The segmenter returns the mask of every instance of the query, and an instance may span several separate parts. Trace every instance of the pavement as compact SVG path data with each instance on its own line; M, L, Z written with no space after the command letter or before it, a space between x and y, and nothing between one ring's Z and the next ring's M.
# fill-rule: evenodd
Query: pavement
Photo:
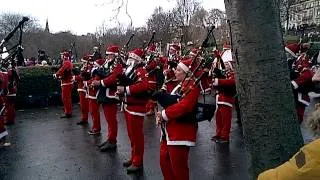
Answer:
M101 110L102 128L102 135L98 137L89 136L87 132L91 126L84 127L76 125L79 119L79 109L78 105L74 105L74 117L70 119L59 119L63 107L51 107L43 109L28 109L17 112L17 123L8 127L11 143L10 147L0 149L0 180L45 180L49 179L58 180L128 180L144 179L157 180L163 179L159 163L159 148L160 130L155 125L154 117L146 117L144 125L145 150L144 159L144 167L143 172L133 175L127 175L126 170L122 165L122 162L129 157L130 147L124 117L122 112L118 112L118 122L119 126L117 150L113 152L101 153L97 146L106 139L106 123ZM220 145L213 142L210 139L214 131L214 124L207 121L199 123L197 143L196 147L191 148L189 161L190 175L190 179L205 180L244 180L248 179L247 172L247 158L241 131L233 118L231 134L231 141L229 145Z

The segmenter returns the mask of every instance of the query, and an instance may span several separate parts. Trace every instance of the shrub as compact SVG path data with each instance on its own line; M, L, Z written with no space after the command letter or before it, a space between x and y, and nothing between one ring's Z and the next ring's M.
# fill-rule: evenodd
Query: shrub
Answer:
M17 103L18 107L35 107L61 104L61 99L60 95L61 93L61 89L59 80L54 79L52 75L53 75L58 67L56 66L32 66L28 67L19 67L18 72L20 76L20 81L17 94ZM73 97L72 95L74 101L78 101L78 96L75 88L73 88Z

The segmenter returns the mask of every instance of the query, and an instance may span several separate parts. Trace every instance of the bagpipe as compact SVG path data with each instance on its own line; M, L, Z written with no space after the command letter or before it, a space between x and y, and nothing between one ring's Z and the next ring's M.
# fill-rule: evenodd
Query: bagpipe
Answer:
M190 93L193 88L197 87L200 83L202 78L209 74L205 70L197 78L196 73L202 68L207 67L210 62L206 62L205 58L201 58L201 60L198 64L196 68L192 71L189 77L195 79L195 80L191 86L188 86L191 81L188 81L185 87L189 87L190 88L182 90L181 86L187 78L187 74L178 86L180 87L175 94L169 94L164 91L158 91L153 94L152 99L160 104L164 109L174 104L178 103L179 100L183 99L186 95ZM214 114L215 108L215 97L211 94L203 94L203 96L199 96L198 102L194 108L192 112L186 114L178 119L178 121L183 122L198 122L206 120L211 121ZM203 42L200 48L195 57L193 57L190 67L195 64L198 57L199 57L207 43L209 34L212 32L215 27L213 25L209 31L208 35Z
M18 83L20 79L20 78L16 70L16 65L21 66L24 64L24 60L22 42L23 26L25 22L29 20L29 18L27 17L23 17L23 18L13 30L0 42L0 57L1 62L0 63L1 69L6 70L11 66L9 74L11 74L9 77L9 83L8 88L14 88ZM18 43L9 49L7 51L4 45L11 39L18 29L20 30L19 39Z
M134 36L134 34L132 34L126 43L118 53L119 55L115 57L110 61L104 63L108 63L103 65L102 68L97 69L96 73L98 73L99 78L102 79L106 78L112 74L113 72L114 67L121 63L122 66L126 66L124 62L127 57L127 53L129 46L129 45L132 40ZM111 98L107 97L107 88L102 86L99 86L99 91L97 97L97 102L100 104L108 104L112 103L112 104L120 102L118 101L120 100L113 98ZM116 86L112 87L108 87L108 89L110 89L114 91L116 91ZM121 76L117 78L121 78Z
M118 76L118 82L117 84L121 86L128 86L133 84L137 82L138 78L138 75L134 72L140 67L144 67L144 66L143 62L139 62L137 63L136 63L132 66L127 66L122 74ZM147 53L146 52L146 47L149 47L152 42L154 41L155 35L155 33L157 32L153 31L152 35L149 41L145 47L145 43L143 46L143 54ZM129 69L130 68L132 69Z

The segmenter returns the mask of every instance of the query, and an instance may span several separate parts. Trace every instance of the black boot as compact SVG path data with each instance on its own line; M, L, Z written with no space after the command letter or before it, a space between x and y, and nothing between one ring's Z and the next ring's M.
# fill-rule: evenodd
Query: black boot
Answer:
M76 123L78 124L76 125L84 125L82 126L88 125L88 121L80 121Z
M72 118L72 115L70 114L66 114L60 117L61 118Z
M105 152L115 150L117 148L117 144L115 143L113 143L109 141L105 142L107 143L103 143L105 144L101 146L100 149L101 152Z
M132 161L130 160L126 160L128 161L124 161L123 164L124 167L128 167L132 165Z
M132 164L132 165L127 168L127 172L128 174L131 173L136 173L143 169L143 168L142 164L141 166L136 166Z

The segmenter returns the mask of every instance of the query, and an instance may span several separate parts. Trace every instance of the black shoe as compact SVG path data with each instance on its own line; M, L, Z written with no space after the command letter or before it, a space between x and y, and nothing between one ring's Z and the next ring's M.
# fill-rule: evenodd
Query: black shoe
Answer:
M141 166L130 165L127 169L127 173L129 174L130 173L136 173L143 169L143 168L142 164Z
M124 167L128 167L132 165L132 161L130 160L126 160L128 161L124 161L123 164Z
M0 139L0 147L7 147L11 145L11 144L8 140L8 135L6 135Z
M112 143L109 141L107 141L104 145L100 147L100 151L103 152L112 151L110 150L115 150L117 148L117 144L116 143Z
M211 137L212 142L213 141L217 141L218 139L222 139L218 136L215 136Z
M88 134L91 135L100 135L102 133L99 131L95 131L92 130L88 131Z
M88 121L80 121L76 123L78 124L76 125L88 125Z
M11 125L15 124L15 122L5 122L5 125Z
M218 139L214 142L221 144L228 144L229 142L229 140L219 139Z
M72 118L72 115L70 114L66 114L60 117L61 118Z

